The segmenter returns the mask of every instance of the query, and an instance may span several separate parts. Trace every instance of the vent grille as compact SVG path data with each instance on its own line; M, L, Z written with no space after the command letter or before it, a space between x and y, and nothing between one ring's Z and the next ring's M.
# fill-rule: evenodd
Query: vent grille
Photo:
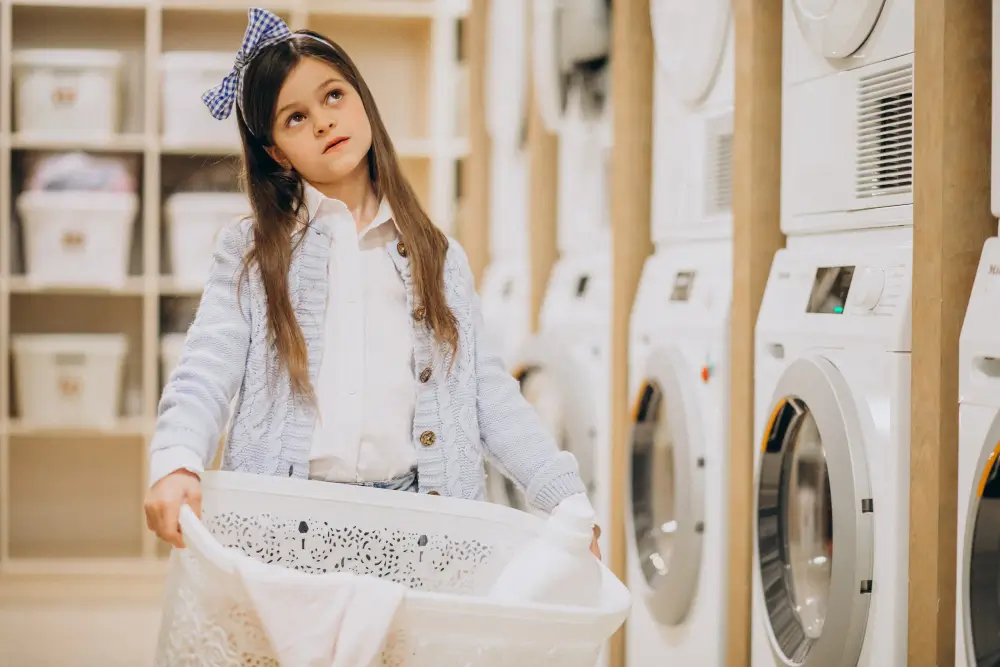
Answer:
M856 195L859 199L911 193L913 182L913 64L906 64L863 77L860 82L858 92L856 164Z
M710 132L708 139L706 168L707 186L705 197L705 214L710 217L730 213L732 208L732 178L733 136L731 128L723 129L719 128L719 131Z

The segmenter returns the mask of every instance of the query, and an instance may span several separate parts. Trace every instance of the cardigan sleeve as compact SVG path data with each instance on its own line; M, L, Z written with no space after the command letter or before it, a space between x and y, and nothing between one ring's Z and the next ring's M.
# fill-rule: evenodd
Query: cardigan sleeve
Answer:
M237 295L244 256L249 244L249 221L225 227L217 240L212 265L195 318L188 330L182 353L165 386L158 407L158 416L150 447L150 486L173 471L185 469L200 475L215 456L221 434L229 415L231 402L243 380L250 339L250 315L247 280L242 285L243 299Z
M463 250L462 255L471 307L477 397L476 403L481 441L486 451L525 493L528 503L545 512L551 512L563 499L587 491L580 476L577 462L572 453L559 450L554 438L547 430L540 416L521 393L519 383L509 372L487 336L478 295L473 284L472 274Z

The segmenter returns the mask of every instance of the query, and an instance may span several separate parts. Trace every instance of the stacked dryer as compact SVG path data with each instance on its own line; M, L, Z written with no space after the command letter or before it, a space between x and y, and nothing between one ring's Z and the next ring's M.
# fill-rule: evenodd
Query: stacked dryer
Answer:
M522 392L536 407L563 449L574 452L602 526L608 526L610 457L609 426L610 264L610 234L607 204L607 169L610 156L610 0L579 0L570 4L553 0L532 0L532 39L534 92L546 126L559 137L558 249L560 256L552 270L541 312L539 332L524 343L513 357L512 371L521 384ZM488 472L488 493L491 500L526 509L523 493L494 468ZM606 529L601 548L608 554Z
M985 243L961 333L959 356L959 436L958 458L956 616L955 667L975 667L1000 663L1000 602L996 593L1000 588L1000 336L996 324L996 314L1000 305L1000 237L991 237ZM994 216L1000 217L1000 60L1000 0L993 0L992 205Z
M493 338L492 343L508 365L530 332L530 278L528 232L528 157L526 149L528 105L528 0L504 0L490 3L488 29L488 68L486 95L486 118L491 139L490 240L491 262L484 274L482 291L482 310L487 330Z
M908 530L913 151L913 0L784 0L782 156L782 227L788 246L776 254L758 317L755 352L756 447L752 645L752 667L899 667L906 662Z
M734 82L733 24L730 0L693 3L688 0L653 0L650 6L656 53L652 220L650 228L656 251L645 263L631 318L630 389L634 402L632 434L630 439L627 523L628 559L627 582L637 601L629 620L626 651L628 667L654 667L669 664L711 667L724 665L725 619L728 407L728 336L732 273L732 137Z

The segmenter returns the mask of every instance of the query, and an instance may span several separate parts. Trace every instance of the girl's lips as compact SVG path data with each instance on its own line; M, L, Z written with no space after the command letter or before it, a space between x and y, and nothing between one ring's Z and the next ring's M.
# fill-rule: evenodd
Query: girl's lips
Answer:
M337 137L328 142L324 150L324 154L332 150L336 150L338 148L342 146L348 141L348 137Z

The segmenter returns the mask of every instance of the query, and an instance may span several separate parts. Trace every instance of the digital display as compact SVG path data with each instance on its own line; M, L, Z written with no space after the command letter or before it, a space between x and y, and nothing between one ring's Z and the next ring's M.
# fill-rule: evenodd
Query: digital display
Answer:
M806 312L821 314L843 314L855 269L854 265L840 267L819 267L816 272Z
M685 302L689 299L690 293L696 273L693 271L681 271L676 274L670 298L670 301L679 302Z

